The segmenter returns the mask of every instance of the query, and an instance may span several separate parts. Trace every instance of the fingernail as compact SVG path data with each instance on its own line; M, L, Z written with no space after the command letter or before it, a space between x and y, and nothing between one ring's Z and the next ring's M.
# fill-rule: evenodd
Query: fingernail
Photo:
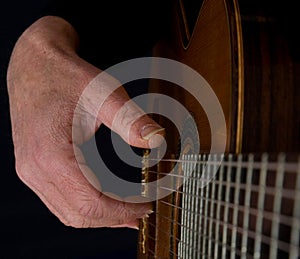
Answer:
M155 212L152 210L148 210L144 216L143 218L149 218L149 215Z
M130 228L134 229L139 230L139 220L136 220L130 224L129 225Z
M151 137L160 132L162 132L166 129L159 127L158 127L155 125L149 124L151 125L146 125L142 128L141 133L142 138L145 140L149 140Z

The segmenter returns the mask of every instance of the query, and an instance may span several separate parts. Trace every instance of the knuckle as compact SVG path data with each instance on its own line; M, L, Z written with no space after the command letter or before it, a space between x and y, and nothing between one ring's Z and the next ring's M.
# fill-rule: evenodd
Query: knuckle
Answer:
M63 224L70 227L77 228L88 228L92 226L91 222L92 221L87 218L80 215L78 215L74 217L74 215L67 216L65 219L60 219Z
M98 208L100 207L95 205L96 204L91 202L87 202L79 208L75 213L75 215L73 214L69 214L64 222L64 224L75 228L85 228L94 227L95 223L98 227L104 226L102 225L106 222L106 218L102 215L102 210Z
M96 217L101 218L103 217L101 208L98 204L97 202L87 202L80 206L79 211L78 211L80 216L86 218L92 218Z
M114 206L110 206L113 204L107 202L103 193L99 192L92 198L87 196L84 200L83 198L79 204L78 202L77 210L79 215L87 219L90 219L98 221L98 222L105 221L110 218L114 218L116 214L115 211L116 213Z
M119 217L124 218L122 219L127 219L131 217L132 216L130 212L128 211L130 210L127 210L124 204L123 204L121 208L117 211L119 211Z
M27 186L33 185L34 179L33 173L33 169L30 163L25 163L27 162L20 161L20 159L16 159L15 165L16 173L20 180L26 184Z

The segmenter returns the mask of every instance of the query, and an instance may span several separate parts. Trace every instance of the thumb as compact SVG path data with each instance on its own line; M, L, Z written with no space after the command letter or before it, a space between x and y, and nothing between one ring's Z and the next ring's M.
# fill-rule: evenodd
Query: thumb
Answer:
M165 132L163 128L150 117L132 100L128 99L123 105L116 113L112 120L111 125L111 129L121 136L128 144L138 147L145 148L153 148L157 147L162 144L164 140L164 136Z
M123 138L128 144L142 148L152 148L157 147L164 142L164 129L149 116L132 100L131 100L126 91L119 81L114 78L104 71L102 71L97 77L92 80L82 93L77 106L82 112L82 109L93 118L97 129L101 123L103 123Z

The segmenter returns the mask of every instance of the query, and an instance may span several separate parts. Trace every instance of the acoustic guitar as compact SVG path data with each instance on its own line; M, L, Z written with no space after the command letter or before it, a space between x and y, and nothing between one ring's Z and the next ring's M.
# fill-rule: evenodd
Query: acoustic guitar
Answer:
M154 213L140 222L138 258L300 258L300 162L299 158L300 146L300 58L296 37L291 33L294 17L275 1L199 0L174 0L170 14L166 14L166 19L170 18L165 37L156 45L153 55L178 61L188 66L200 74L212 88L222 108L226 124L226 143L224 152L220 154L211 149L213 137L217 134L211 126L211 120L206 111L193 95L180 86L171 82L155 79L151 79L149 92L162 94L171 97L186 107L190 116L178 116L180 127L175 127L172 120L160 114L166 107L159 97L148 103L155 119L166 128L166 138L167 148L162 158L159 156L160 150L145 152L143 160L143 194L146 198L150 194L149 185L157 190L157 199L154 205ZM157 183L157 179L161 179L174 173L172 188ZM160 197L160 193L166 190L171 191L167 196ZM290 4L290 12L294 11Z

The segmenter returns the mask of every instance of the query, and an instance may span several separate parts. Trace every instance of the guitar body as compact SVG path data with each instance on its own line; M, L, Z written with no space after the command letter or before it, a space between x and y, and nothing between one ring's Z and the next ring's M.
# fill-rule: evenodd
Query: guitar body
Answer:
M262 238L255 231L265 233L266 237L275 239L281 236L271 227L274 225L265 223L264 214L260 215L263 226L259 229L259 221L251 216L242 216L242 210L234 206L253 206L255 212L264 210L267 205L258 204L261 198L273 204L276 198L264 193L249 191L251 199L247 200L246 190L237 186L259 185L263 183L267 186L292 190L296 192L299 171L293 155L292 169L284 178L286 183L279 186L266 169L264 182L260 168L268 165L268 160L261 155L257 160L259 172L254 170L248 157L234 157L240 154L261 154L266 152L272 156L282 152L289 153L300 153L300 71L299 53L295 38L287 28L292 25L281 17L278 8L268 9L273 3L254 1L243 1L239 4L237 0L206 0L193 3L187 0L175 0L172 7L170 26L162 40L155 47L154 56L163 57L180 61L197 71L209 84L218 98L224 113L226 124L226 133L225 164L236 164L232 174L228 166L221 167L216 179L220 185L207 186L205 190L197 188L197 182L193 184L194 188L183 186L166 197L158 200L155 204L155 213L141 223L140 233L139 258L216 258L237 258L260 257L265 254L274 255L279 247L262 249L257 240ZM183 104L195 120L200 142L200 153L205 155L210 152L212 132L206 113L201 105L192 95L182 88L171 83L152 79L149 92L161 93L171 97ZM167 151L164 159L172 162L161 162L156 166L143 172L146 182L155 180L161 177L160 172L169 172L179 160L178 148L180 141L180 130L176 129L171 121L162 116L156 116L157 121L166 128ZM268 209L273 213L282 213L293 222L295 221L295 201L276 197L286 203L278 209L275 204ZM211 223L201 219L201 211L190 207L189 200L195 205L206 208L206 217L214 219ZM231 180L236 185L238 193L234 201L229 187L222 190L222 181L229 186ZM164 109L164 104L158 99L150 103L150 110L157 112ZM217 216L218 206L214 207L206 201L215 199L218 187L221 194L219 212ZM297 240L288 239L284 241L287 245L294 242L296 247L291 254L297 256L299 250ZM231 229L225 233L224 225L229 224L240 230L241 235ZM190 127L185 118L179 118L182 130ZM193 147L189 145L182 148L187 155L193 153ZM193 229L192 225L197 226L196 234L188 234L187 229ZM183 136L189 139L188 143L193 142L193 128L189 136ZM205 241L205 236L214 239L215 249L210 241ZM246 225L249 232L253 234L251 239L244 232ZM184 195L187 190L197 198L191 198ZM251 173L251 179L242 174L244 170ZM186 242L194 252L187 252L190 248L183 248ZM192 209L197 216L184 212ZM275 172L280 165L272 158L268 158L276 163ZM239 165L243 159L246 164L245 168ZM248 241L248 249L240 245ZM229 234L231 240L235 240L236 244L226 239ZM212 227L216 223L220 224L219 229ZM224 216L231 218L221 222ZM206 202L199 201L200 195ZM206 161L205 156L198 159ZM284 250L283 255L290 253ZM218 231L223 233L217 237Z
M185 10L185 4L189 1L175 1L174 8L173 26L171 35L164 41L159 43L154 50L154 56L165 57L179 61L189 66L197 71L207 81L214 91L218 98L223 110L227 126L227 151L235 151L240 149L241 135L240 128L242 127L243 115L242 116L243 73L241 37L241 33L239 25L237 6L228 4L223 1L210 0L205 2L198 6L199 17L195 16L191 23L190 27L187 26L187 21L188 14ZM196 100L180 87L173 86L168 88L165 82L153 81L149 91L162 93L172 97L181 102L193 115L197 125L202 151L209 151L211 136L209 122L205 112ZM175 132L171 132L167 134L173 141ZM167 126L168 131L172 128ZM163 108L156 107L158 110ZM157 102L153 102L157 106Z

